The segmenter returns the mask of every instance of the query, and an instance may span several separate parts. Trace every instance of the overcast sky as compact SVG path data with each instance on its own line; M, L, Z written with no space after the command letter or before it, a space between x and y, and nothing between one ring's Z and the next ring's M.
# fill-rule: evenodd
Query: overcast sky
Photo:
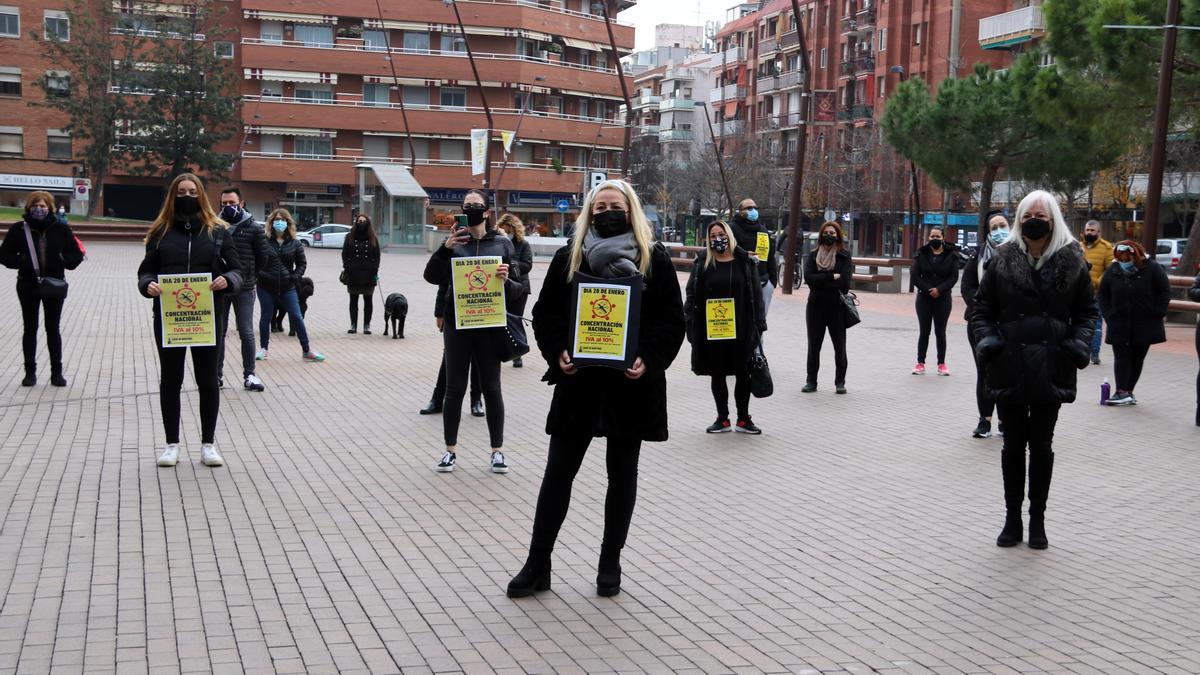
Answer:
M715 20L723 21L727 9L738 4L738 0L638 0L638 4L633 8L619 14L619 20L636 24L636 50L642 50L654 47L654 27L661 23L676 23L702 26L707 21Z

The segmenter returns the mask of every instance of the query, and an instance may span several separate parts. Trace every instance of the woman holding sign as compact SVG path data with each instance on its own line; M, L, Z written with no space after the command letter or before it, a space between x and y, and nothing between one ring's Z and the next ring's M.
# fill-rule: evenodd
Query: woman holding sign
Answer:
M537 347L550 367L544 378L555 388L546 428L550 438L547 464L539 495L527 563L508 585L508 597L521 597L549 589L551 580L551 553L569 506L572 482L594 437L607 437L608 490L604 509L605 526L596 582L599 596L617 595L621 579L620 555L626 541L636 498L638 459L642 442L667 440L666 373L683 343L685 327L678 279L669 256L662 244L655 244L640 202L629 183L613 179L599 184L587 197L577 218L573 240L556 252L532 314ZM590 352L582 347L580 334L602 328L632 339L619 341L617 358L610 367L595 366L608 351ZM602 294L585 303L586 288L612 288L613 298ZM640 307L621 306L620 298L639 296ZM616 322L597 319L614 315L624 320Z
M467 390L468 375L473 363L479 372L486 406L485 411L491 446L491 472L507 473L508 469L503 452L504 408L500 382L501 362L497 345L507 321L505 298L507 294L522 292L517 269L509 265L516 253L512 242L490 225L490 198L484 191L469 190L464 199L463 212L450 235L429 259L424 274L425 281L446 288L445 300L446 313L443 332L447 380L445 398L442 408L446 450L435 470L439 472L452 472L455 467L462 402Z
M156 463L164 467L176 466L179 458L180 395L183 382L187 350L191 350L194 375L199 392L202 442L201 459L205 466L222 466L223 461L214 444L220 400L219 396L214 292L238 292L241 268L234 241L213 209L199 178L184 172L173 181L161 210L145 238L145 256L138 270L138 287L143 296L153 298L154 329L161 367L160 398L167 447Z
M709 433L723 433L735 430L742 433L761 434L761 430L752 421L748 411L750 396L749 361L758 346L760 334L767 329L763 294L759 292L757 268L749 254L739 246L729 226L720 220L709 225L707 251L696 258L688 281L684 311L688 328L687 337L692 346L692 371L698 375L711 375L711 386L718 413L716 421L705 430ZM729 419L727 378L730 374L735 377L736 427L732 427Z

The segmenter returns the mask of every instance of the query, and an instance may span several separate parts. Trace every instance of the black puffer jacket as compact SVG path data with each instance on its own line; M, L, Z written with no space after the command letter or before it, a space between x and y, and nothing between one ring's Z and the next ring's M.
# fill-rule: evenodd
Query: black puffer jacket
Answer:
M1045 261L1041 270L1034 269L1025 252L1014 242L999 247L987 265L977 293L969 327L977 341L976 354L986 369L985 386L996 400L1018 405L1069 403L1076 399L1076 371L1088 365L1096 313L1088 267L1079 245L1071 243L1057 251Z
M914 257L913 262L912 274L913 282L921 294L928 295L932 289L936 288L940 294L938 299L951 297L951 292L958 279L958 269L956 263L955 247L951 244L946 242L940 255L936 255L929 244L922 246Z
M352 237L349 233L344 242L341 254L344 274L343 281L347 286L361 288L374 286L380 269L381 251L380 247L372 244L365 230L360 233L356 227Z
M1133 345L1142 346L1166 342L1164 321L1171 298L1169 279L1164 269L1155 260L1147 260L1144 267L1135 269L1132 273L1125 272L1118 263L1110 265L1101 280L1098 297L1100 309L1107 325L1106 343L1112 345Z
M296 287L307 268L307 263L303 245L297 240L286 236L283 240L272 238L267 240L265 250L266 255L264 264L258 272L258 279L265 289L276 294L281 294Z
M41 275L65 280L65 270L73 270L81 264L83 255L69 226L55 218L54 214L49 214L46 219L37 222L27 215L27 220L19 221L10 227L0 247L0 263L9 268L18 270L18 279L29 283L36 279L24 229L29 228L36 249L42 250L44 241L44 252L40 260Z
M547 434L584 434L596 437L631 437L647 441L666 441L668 436L666 371L677 355L684 339L685 328L679 283L669 255L660 243L652 248L650 268L642 298L637 350L646 367L646 372L637 380L628 379L621 370L603 367L580 368L574 375L565 375L559 365L559 356L570 346L572 317L570 312L573 284L566 280L571 249L569 243L557 251L549 267L538 299L533 309L533 329L538 349L549 366L543 379L555 387L546 427ZM594 275L584 259L580 272Z
M730 223L735 238L739 247L752 254L757 250L758 233L768 234L769 243L769 254L767 259L759 261L758 266L760 285L764 285L768 281L778 288L779 282L775 240L761 223L749 221L737 216Z
M524 290L526 295L531 294L531 283L530 274L534 262L534 258L531 246L527 239L523 238L520 242L514 241L515 253L514 264L519 268L521 284Z
M461 257L493 256L500 257L503 263L510 265L505 287L505 294L524 293L519 266L514 264L515 249L511 240L494 230L487 230L481 239L472 239L465 244L449 249L440 244L428 261L423 275L427 282L439 286L446 307L454 308L450 296L453 292L451 281L452 270L451 259Z
M243 218L235 224L230 226L229 233L234 242L242 269L241 274L243 280L242 291L252 290L256 287L258 270L264 267L266 260L266 238L263 225L255 221L252 215L244 212Z
M224 276L228 283L227 289L216 294L238 293L242 285L241 266L235 245L226 228L217 226L209 234L198 219L190 222L177 221L156 237L147 242L144 258L138 269L138 287L141 294L148 298L147 288L159 275L208 273L215 277Z
M964 317L968 322L975 303L975 299L979 286L980 277L979 270L979 259L981 247L973 253L964 266L961 275L960 292L965 304Z
M707 250L699 254L695 260L687 282L683 309L687 330L687 337L692 346L691 365L693 372L698 375L707 375L711 373L711 365L708 357L706 329L706 302L713 296L707 288L705 263L707 258ZM757 268L746 251L739 247L733 250L735 270L743 275L742 295L734 299L738 342L744 353L744 360L748 361L756 350L759 326L766 324L765 306L758 282Z

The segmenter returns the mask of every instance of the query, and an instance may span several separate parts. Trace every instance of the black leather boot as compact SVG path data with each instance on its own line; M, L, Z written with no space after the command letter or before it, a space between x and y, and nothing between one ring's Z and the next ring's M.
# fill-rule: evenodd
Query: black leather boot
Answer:
M442 412L443 408L442 401L436 398L431 398L427 405L419 411L419 414L424 415L438 414Z
M1011 547L1020 543L1023 538L1023 525L1021 513L1024 496L1025 472L1025 460L1024 451L1012 451L1004 450L1001 454L1003 480L1006 511L1005 525L996 541L997 546L1004 547Z
M620 555L621 547L602 546L596 581L597 594L602 597L609 597L617 595L620 591L621 577Z
M52 364L51 384L56 387L63 387L67 386L67 381L63 374L63 367L61 363L56 364Z
M485 417L486 415L482 400L475 400L470 402L470 411L472 416L477 417Z
M551 560L549 554L535 554L531 553L524 566L509 583L507 589L507 597L512 598L526 597L535 593L549 590L551 586Z
M1044 517L1053 468L1054 454L1048 450L1043 453L1031 454L1029 472L1030 519L1029 526L1028 547L1039 550L1048 548L1048 540L1046 536L1044 524Z
M25 375L22 381L22 386L29 387L35 386L37 384L36 369L36 364L27 364L25 366Z

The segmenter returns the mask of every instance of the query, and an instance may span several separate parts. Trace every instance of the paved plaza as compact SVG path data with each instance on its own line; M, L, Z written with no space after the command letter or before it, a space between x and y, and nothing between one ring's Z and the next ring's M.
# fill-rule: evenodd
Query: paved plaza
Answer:
M350 335L338 251L309 249L309 274L317 284L308 315L314 347L329 357L324 364L303 363L296 340L272 335L271 358L258 366L265 393L242 390L236 346L229 353L217 441L227 467L200 466L196 391L189 374L184 397L183 460L174 470L155 467L162 440L150 303L135 291L138 244L91 244L89 260L73 275L63 323L69 388L21 388L20 313L9 269L0 274L0 392L0 672L316 672L779 672L802 673L1200 672L1200 428L1193 426L1196 361L1190 327L1170 327L1171 343L1153 348L1133 408L1098 407L1101 378L1112 377L1110 352L1080 375L1080 401L1063 409L1056 439L1057 463L1047 516L1050 550L999 549L993 543L1003 521L998 438L975 440L974 374L957 297L950 331L950 378L910 376L917 334L911 295L862 295L864 323L850 331L848 396L832 394L832 349L827 345L819 392L803 395L805 292L774 298L766 344L776 382L776 396L751 403L763 437L702 432L715 416L707 379L690 374L686 345L668 377L671 440L643 448L639 500L625 556L622 594L600 599L594 589L605 487L602 440L585 460L555 556L553 590L521 601L505 598L505 585L524 560L547 444L543 426L552 391L540 381L545 366L532 354L523 370L504 369L509 475L489 473L484 421L465 417L457 472L437 475L432 468L441 452L441 417L415 414L429 399L442 347L432 319L433 288L420 279L426 256L391 252L383 257L382 291L406 293L411 304L406 340L385 339L377 294L375 336ZM535 294L547 262L535 266Z

